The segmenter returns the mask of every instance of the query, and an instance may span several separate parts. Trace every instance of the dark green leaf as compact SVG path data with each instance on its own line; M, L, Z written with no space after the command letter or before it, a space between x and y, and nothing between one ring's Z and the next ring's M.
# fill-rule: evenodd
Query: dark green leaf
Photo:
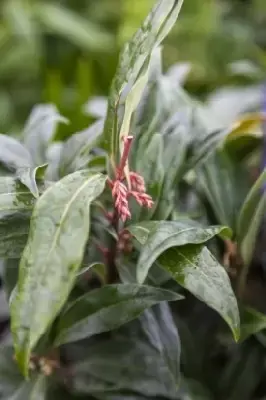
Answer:
M127 86L132 86L145 70L144 65L149 59L154 48L159 45L168 33L174 24L177 18L183 2L183 0L159 0L144 22L142 26L124 48L120 57L119 64L116 74L112 83L109 100L104 132L104 146L111 156L114 161L117 161L119 150L119 131L117 117L118 108L124 89L131 89ZM128 132L123 133L128 134Z
M132 235L143 245L137 265L137 279L139 283L144 283L150 268L156 260L163 252L171 247L178 246L183 246L189 244L203 244L217 235L226 236L230 236L231 232L229 228L218 226L211 226L206 228L196 226L192 220L191 224L188 219L186 222L169 221L155 221L145 222L127 227Z
M249 307L246 307L241 310L241 333L240 340L245 340L250 336L255 334L261 331L262 330L266 329L266 316L263 314Z
M199 299L218 312L226 322L232 331L235 339L238 340L240 333L240 322L237 302L232 289L229 278L225 270L212 255L207 248L200 244L197 244L178 247L173 247L165 251L159 258L160 265L167 270L176 281L182 286L188 290Z
M47 163L47 150L49 143L52 139L56 129L58 123L61 122L67 123L67 120L59 114L55 106L51 104L42 104L34 107L26 123L23 134L24 138L24 142L31 155L35 165L39 165Z
M76 274L82 260L89 233L90 221L90 203L101 194L104 188L106 178L99 174L92 175L86 170L69 175L49 188L44 193L37 201L32 215L29 238L21 259L18 284L11 302L11 323L17 360L23 373L27 376L28 372L28 362L31 351L41 336L57 315L67 298L76 278Z
M149 286L130 284L120 284L116 285L105 286L99 289L94 290L77 299L74 303L70 304L66 310L61 316L57 330L56 345L79 340L100 333L112 330L134 319L146 309L162 301L173 301L182 299L183 297L173 292L166 290Z
M7 399L10 400L45 400L46 398L46 377L43 375L39 375L38 377L29 382L22 383L20 387L18 387L16 391Z
M180 346L179 337L167 304L161 303L150 310L146 310L139 318L124 326L110 337L100 338L93 338L80 348L78 342L73 348L70 354L80 357L78 362L73 363L73 388L76 393L89 394L99 399L115 400L117 395L119 400L124 393L126 400L131 392L130 400L136 399L133 395L135 392L138 399L146 396L150 399L162 398L176 400L179 375Z

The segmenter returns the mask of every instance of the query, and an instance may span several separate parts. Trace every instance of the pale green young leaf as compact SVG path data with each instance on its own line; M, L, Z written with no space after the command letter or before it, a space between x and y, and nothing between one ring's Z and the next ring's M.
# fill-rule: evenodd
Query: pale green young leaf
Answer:
M109 99L108 108L104 131L104 146L110 155L113 161L117 161L119 153L119 137L120 131L118 125L118 110L124 89L130 90L130 87L135 84L136 80L140 78L140 73L145 63L149 58L153 50L158 46L168 33L174 24L178 16L180 10L182 6L183 0L159 0L154 7L144 22L142 26L125 46L120 56L118 68L111 87ZM143 82L140 81L142 86Z

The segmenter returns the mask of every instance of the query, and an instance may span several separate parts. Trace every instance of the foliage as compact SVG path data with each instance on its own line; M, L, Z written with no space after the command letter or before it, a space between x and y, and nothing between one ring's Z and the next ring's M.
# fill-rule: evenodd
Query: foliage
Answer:
M218 12L222 22L222 12L215 1L194 2L193 14L205 16L200 49L208 49L210 37L219 45L243 44L234 56L239 59L252 48L260 60L258 69L242 73L245 83L236 89L227 86L196 98L199 66L206 68L210 58L193 60L195 69L192 75L186 63L178 63L163 72L161 43L173 28L165 46L167 65L174 38L178 38L177 46L181 51L183 37L188 31L197 36L200 24L191 28L189 1L185 2L178 19L183 0L158 0L139 29L122 48L108 98L91 98L86 108L91 117L81 118L81 109L86 96L99 93L85 86L77 103L68 107L55 100L64 85L57 86L55 76L48 73L53 94L50 98L56 104L44 103L34 106L20 136L0 135L0 246L2 290L10 302L2 311L6 330L0 353L0 399L57 399L142 400L146 399L193 400L204 399L257 400L265 398L265 306L256 284L264 290L263 280L256 275L266 266L259 246L265 205L265 162L256 174L252 173L260 162L264 145L261 126L266 117L260 110L260 89L257 85L264 67L257 45L239 39L239 24L229 44L223 34L231 23L213 25L212 16ZM119 37L122 42L131 32L130 25L119 23L115 9L116 30L104 31L84 17L92 4L72 5L38 1L33 4L8 0L3 8L4 16L15 29L23 29L23 36L14 41L23 49L21 59L30 52L40 59L38 42L44 40L46 56L50 51L49 34L69 40L66 53L71 54L76 46L98 55L105 53L105 64L111 60L108 77L117 53L107 55L112 42ZM212 86L217 77L230 76L227 71L218 71L214 62L208 82L201 76L202 85ZM125 1L123 11L131 19L131 6ZM101 27L99 6L95 5L94 12ZM85 64L89 74L93 69L90 62ZM29 68L37 65L36 59L32 59ZM222 68L233 60L228 56ZM233 16L238 2L230 10ZM76 109L80 115L72 121ZM76 12L80 6L85 15ZM229 78L239 79L238 73Z

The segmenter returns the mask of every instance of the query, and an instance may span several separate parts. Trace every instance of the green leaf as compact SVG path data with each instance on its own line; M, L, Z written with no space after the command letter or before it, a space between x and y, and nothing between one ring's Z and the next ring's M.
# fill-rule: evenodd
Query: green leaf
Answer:
M35 198L29 190L19 180L12 177L0 177L0 257L5 258L19 258L26 244L29 231L30 219L31 212L36 202ZM49 185L45 182L40 182L38 190L42 193Z
M41 179L43 178L47 167L47 164L46 164L36 167L23 167L18 169L16 174L17 176L20 180L31 192L35 198L39 198L39 193L37 183L36 181L38 178Z
M108 104L108 108L104 131L104 147L109 153L113 161L117 161L119 153L119 136L120 132L118 126L117 114L122 95L125 89L129 90L128 86L132 87L136 82L136 80L141 78L141 73L146 72L144 66L151 55L152 51L157 47L169 32L177 19L179 12L182 6L183 0L159 0L150 13L144 22L142 26L125 46L120 56L118 68L112 83Z
M34 107L25 125L23 133L24 141L26 147L29 151L31 155L35 165L39 165L47 163L47 150L49 143L52 139L55 133L57 125L60 122L67 123L68 121L58 113L58 111L54 105L50 104L42 104Z
M105 185L105 177L100 174L90 174L86 169L69 175L49 188L44 193L37 201L32 215L29 238L21 259L18 284L11 302L11 324L17 360L24 375L28 376L28 363L31 351L41 336L53 321L68 297L76 278L76 274L82 261L83 255L88 237L90 225L90 203L101 194Z
M23 185L18 179L11 177L0 177L0 215L1 219L4 216L17 213L21 213L30 211L33 207L36 201L36 200L28 188ZM39 184L39 189L41 193L44 191L46 184L44 183Z
M241 333L240 340L243 341L247 339L250 336L260 332L262 330L266 329L266 316L256 310L249 307L246 307L242 309L240 314L241 318Z
M36 167L31 156L30 152L18 141L12 137L0 134L0 163L6 168L11 171L16 173L16 175L25 186L27 186L34 196L37 198L39 194L36 182L36 179L40 173L45 171L46 165Z
M240 330L240 322L237 302L232 289L229 278L225 270L212 255L207 248L200 244L197 244L178 247L172 247L165 251L159 258L160 265L167 270L176 281L183 287L188 290L199 299L218 312L228 325L233 333L235 340L239 340Z
M230 236L231 232L229 228L218 226L203 227L195 226L194 222L188 220L184 222L170 221L155 221L145 222L130 226L127 228L131 233L143 246L137 264L137 280L140 284L144 282L152 265L162 253L171 247L178 246L183 246L189 244L203 244L217 235L226 237Z
M238 214L248 190L248 185L247 172L242 168L244 167L231 159L226 152L221 150L215 152L203 163L196 169L196 184L198 185L199 189L206 198L211 207L216 219L216 223L229 226L234 232L236 229L236 221Z
M12 259L8 258L10 259L4 260L4 269L2 278L3 280L4 288L8 298L10 298L10 296L17 283L18 277L19 263L19 259Z
M265 193L263 189L265 185L266 181L266 170L264 170L251 189L248 194L241 209L238 217L237 226L237 236L240 252L245 265L248 266L252 258L258 233L265 211L266 201L265 203L266 198Z
M93 124L88 128L71 136L64 144L62 149L61 154L59 169L60 175L62 176L68 173L72 173L73 172L85 164L89 161L91 157L89 155L90 151L101 134L103 129L103 121L101 120Z
M18 259L21 255L26 244L29 233L30 223L30 215L18 214L7 215L6 217L0 219L0 257L4 258Z
M29 152L19 141L12 137L6 135L0 134L0 163L6 168L13 172L17 170L22 167L28 167L33 166L33 162L31 156Z
M38 377L33 380L32 381L23 383L9 398L8 396L8 400L45 400L46 398L46 392L47 384L46 380L47 378L43 375L39 375Z
M180 357L180 340L172 316L167 303L161 303L150 310L146 310L139 318L120 328L117 332L113 332L112 336L107 335L101 338L94 337L87 341L85 346L79 342L67 346L71 346L69 355L73 354L77 361L72 364L73 391L78 394L90 395L99 399L126 399L135 400L134 393L140 393L140 398L159 399L177 399ZM131 397L126 396L132 393Z
M51 3L44 3L40 2L35 7L35 11L38 18L49 33L53 33L67 39L75 45L87 50L94 51L109 51L114 48L113 38L101 28L100 30L98 26L65 7Z
M166 290L149 286L130 284L117 284L103 287L92 291L79 298L68 307L61 316L57 328L57 335L55 341L57 345L83 339L96 334L113 330L126 323L134 319L146 309L162 301L173 301L182 299L183 297L173 292Z

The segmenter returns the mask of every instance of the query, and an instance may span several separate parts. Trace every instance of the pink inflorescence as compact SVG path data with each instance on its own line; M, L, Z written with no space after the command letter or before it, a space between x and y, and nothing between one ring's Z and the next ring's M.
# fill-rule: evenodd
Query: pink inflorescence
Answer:
M128 190L126 186L121 182L117 180L113 183L112 195L115 200L115 207L119 215L124 223L127 219L131 218L131 214L129 210L128 199L127 201Z
M124 169L128 161L128 157L130 148L133 138L132 136L127 136L129 137L124 138L124 148L120 163L116 168L116 172L114 182L108 179L108 183L112 191L112 195L115 201L115 208L120 218L125 222L126 220L131 218L131 214L129 208L128 199L130 196L134 197L140 206L144 207L151 208L154 204L151 196L146 193L146 188L144 178L136 172L129 172L129 184L130 188L127 187L123 182L125 178L124 175Z

